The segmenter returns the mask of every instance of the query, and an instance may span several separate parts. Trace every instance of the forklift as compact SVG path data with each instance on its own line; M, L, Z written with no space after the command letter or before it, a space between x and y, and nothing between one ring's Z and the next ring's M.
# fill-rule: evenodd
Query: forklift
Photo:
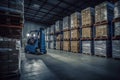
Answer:
M27 44L25 47L25 53L38 54L46 54L47 53L46 49L45 40L45 35L44 30L45 29L41 28L38 30L33 30L28 33L27 36L28 37Z

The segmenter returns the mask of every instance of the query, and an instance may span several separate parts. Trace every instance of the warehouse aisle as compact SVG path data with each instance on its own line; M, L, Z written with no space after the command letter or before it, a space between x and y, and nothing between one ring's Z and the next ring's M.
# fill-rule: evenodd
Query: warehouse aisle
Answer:
M72 52L67 52L55 50L48 50L49 53L44 55L38 55L26 54L26 58L22 63L22 71L21 80L120 80L120 75L119 77L120 71L120 62L119 60L107 59L99 57L83 55L79 54L71 53Z

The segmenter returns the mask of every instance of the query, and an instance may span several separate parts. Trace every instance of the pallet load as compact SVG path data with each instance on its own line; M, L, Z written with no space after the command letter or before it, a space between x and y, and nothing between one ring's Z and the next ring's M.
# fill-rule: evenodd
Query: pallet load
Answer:
M55 26L55 32L57 33L61 32L63 28L62 21L58 20L60 21L56 21Z
M78 12L74 12L76 13L71 14L71 21L70 19L71 23L70 21L71 27L71 29L79 28L81 23L81 14Z
M120 60L120 1L119 1L115 3L114 13L114 17L113 22L114 25L112 31L113 29L112 42L112 54L113 58L119 58Z
M103 56L109 58L107 57L112 57L112 54L111 51L112 53L111 48L112 50L111 43L111 36L112 30L111 32L112 25L111 27L112 23L111 25L113 17L113 15L114 5L108 2L104 2L100 4L95 7L95 33L94 37L95 35L94 42L94 52L96 56ZM101 46L102 45L104 46Z
M71 52L78 53L80 52L80 41L71 41Z
M24 16L23 11L24 13L24 9L23 4L24 6L23 0L11 0L7 2L9 3L5 4L3 3L6 3L6 0L4 0L0 2L0 30L0 65L1 63L0 70L0 78L1 80L5 80L10 79L8 78L14 76L18 77L20 69L20 65L21 63L20 59L19 55L20 57L19 51L21 47L20 43L21 37L22 39L21 33L22 35L22 31L24 20Z
M67 16L63 18L63 31L68 31L70 28L70 18L71 17Z
M80 37L80 33L81 19L81 14L78 12L74 12L76 13L71 14L71 21L70 19L71 23L70 21L71 25L71 35L70 33L71 37L70 41L71 40L70 44L71 42L71 52L76 52L76 53L80 52L80 41L79 43ZM78 43L78 44L77 45L77 43Z
M56 49L61 50L63 49L63 45L62 47L63 41L63 31L62 33L63 29L63 25L62 21L58 20L60 21L56 21L55 26L55 34L54 34L56 37L56 41L55 39L56 43L55 41L56 45Z
M63 18L63 50L66 51L70 51L70 18L71 17L67 16Z
M95 13L94 8L89 7L81 11L82 21L81 34L82 34L81 38L80 42L81 40L81 46L82 44L81 49L81 53L92 55L94 54L93 49L94 45L93 44L93 29L94 19Z
M70 41L63 41L63 50L66 51L70 51Z

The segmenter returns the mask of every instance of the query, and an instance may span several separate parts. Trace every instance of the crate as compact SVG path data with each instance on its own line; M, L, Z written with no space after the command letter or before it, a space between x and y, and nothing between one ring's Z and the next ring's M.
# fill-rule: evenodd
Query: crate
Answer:
M120 21L118 22L114 22L114 28L113 31L114 29L113 33L114 31L113 36L120 36Z
M108 24L104 24L106 25L100 25L95 27L95 37L98 38L104 38L105 37L110 38L112 33L111 34L112 31L111 30L112 26Z
M120 1L119 1L115 3L114 12L114 18L119 18L120 16Z
M66 51L70 51L70 41L63 41L63 50Z
M94 18L95 14L94 16L95 12L94 8L89 7L81 11L82 21L82 26L89 26L93 25L94 21Z
M71 17L71 23L70 21L71 25L71 30L73 28L77 28L81 26L81 14L78 12L74 12L76 13L71 14L70 19Z
M113 12L114 8L114 5L106 1L107 2L104 2L96 6L95 7L95 23L105 21L112 21L114 14L114 10Z
M71 41L71 52L78 53L80 52L80 41Z
M70 18L71 17L67 16L63 18L63 30L69 30L70 28Z
M80 30L78 29L73 29L75 30L71 30L71 39L76 39L76 40L80 39Z
M94 43L94 54L98 56L102 56L107 57L107 58L112 57L112 52L111 41L109 40L95 40Z
M55 24L55 32L59 32L63 30L63 23L62 25L63 22L59 20L60 21L56 21Z
M95 55L94 54L94 45L93 41L89 40L82 40L81 44L82 42L82 47L81 45L82 49L83 50L81 50L83 54Z
M85 27L87 28L82 28L82 38L92 38L92 32L93 34L92 27Z
M63 39L65 40L69 40L70 38L70 31L64 31L63 34Z
M118 40L112 40L112 57L115 58L119 58L120 60L120 39Z

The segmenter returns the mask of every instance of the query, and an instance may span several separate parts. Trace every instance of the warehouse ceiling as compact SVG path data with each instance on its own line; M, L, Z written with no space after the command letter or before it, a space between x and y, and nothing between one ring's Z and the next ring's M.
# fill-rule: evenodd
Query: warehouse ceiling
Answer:
M106 0L25 0L25 7L24 5L25 9L24 8L25 12L25 18L29 20L36 21L34 22L39 22L45 24L50 25L55 23L55 21L60 20L64 17L71 14L72 13L76 11L80 11L85 8L89 7L93 7L98 4ZM114 0L107 0L111 2L114 1L116 0Z
M28 20L44 24L49 25L53 24L56 22L54 21L61 20L63 17L68 16L71 14L76 11L80 11L88 7L93 7L98 4L106 0L24 0L24 11L25 19ZM10 0L4 0L0 2L1 4L5 4L5 3ZM118 1L116 0L108 0L106 1L113 2Z

